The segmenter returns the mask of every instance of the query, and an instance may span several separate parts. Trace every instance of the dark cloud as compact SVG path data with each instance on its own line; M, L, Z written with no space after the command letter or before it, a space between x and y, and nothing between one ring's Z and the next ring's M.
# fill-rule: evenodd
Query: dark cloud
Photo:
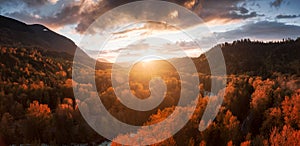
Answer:
M300 17L300 15L280 15L282 14L276 16L277 19L284 19L295 18Z
M229 21L231 20L235 20L246 19L255 17L260 16L264 16L262 15L257 14L257 12L249 12L249 10L242 6L238 6L238 4L244 3L247 1L245 0L221 0L223 1L217 0L206 0L208 1L202 0L167 0L167 1L176 3L190 9L191 10L198 14L204 21L208 21L216 19L225 19ZM113 0L109 1L109 0L108 1L110 8L113 8L122 4L129 3L127 2L137 1L135 0L129 0L121 1Z
M31 23L41 23L46 25L50 27L58 27L71 24L78 24L77 27L79 30L80 28L79 24L84 25L80 23L86 23L85 19L94 17L90 14L86 12L90 9L95 6L91 4L84 3L90 1L88 0L81 0L83 1L70 3L71 4L63 3L61 5L62 9L59 11L53 14L49 14L48 16L40 16L38 13L36 14L33 12L30 13L26 11L18 11L10 13L6 13L5 15Z
M24 2L20 0L21 1L15 0L0 0L1 7L2 6L9 6L13 4L17 4L22 3Z
M88 8L91 10L86 13L85 12L85 16L90 16L88 17L83 17L79 23L76 28L77 31L81 33L85 31L91 23L104 13L107 11L117 7L131 2L139 1L141 0L102 0L104 1L100 1L97 5L92 7L93 8ZM180 5L185 6L186 2L198 1L196 0L163 0L165 1L172 2ZM135 12L132 10L128 10L128 11L123 13L124 17L125 17L126 12L128 16L133 14ZM154 14L156 14L158 18L159 17L163 18L164 16L157 14L155 10L153 10ZM165 11L168 11L168 8L165 8ZM147 8L146 4L144 8L147 9ZM143 9L141 8L134 8L137 9ZM136 17L134 16L129 16L132 17ZM161 8L156 8L159 9Z
M240 7L239 10L241 14L246 14L250 11L249 10L243 7Z
M45 5L50 3L54 4L59 0L0 0L0 4L3 5L22 5L24 4L29 7L36 7Z
M50 1L46 0L23 0L23 2L29 6L34 6L32 7L37 6L41 6L46 4Z
M106 0L108 4L111 8L114 8L121 5L132 2L137 1L141 1L139 0ZM192 2L196 3L199 1L197 0L163 0L166 1L172 2L177 4L182 5L186 4L188 2Z
M238 6L238 4L241 4L246 2L246 0L221 0L223 1L215 0L210 0L208 1L202 1L199 3L198 4L197 8L194 9L199 15L202 18L206 21L208 21L216 19L224 19L230 21L230 20L245 19L254 17L259 16L256 12L249 12L249 10L242 6Z
M51 27L57 27L65 25L77 23L78 22L78 18L80 18L79 16L77 19L79 8L80 10L80 6L76 5L77 6L69 6L65 7L62 11L57 13L52 16L39 16L38 14L26 12L18 12L6 13L5 15L22 20L27 22L34 23L41 23Z
M221 33L216 33L216 35L219 40L230 41L243 38L247 38L265 40L278 40L289 37L291 38L295 38L300 36L300 26L291 25L283 24L285 23L276 22L263 21L255 23L250 23L233 30Z
M224 14L223 16L233 19L246 19L255 17L259 16L263 16L264 15L259 15L255 12L252 12L248 14L239 14L235 12L232 12L228 14Z
M276 0L270 3L271 8L272 7L278 7L282 4L283 0Z
M52 27L58 27L71 24L76 24L76 32L83 33L89 27L91 23L104 13L111 9L130 2L136 1L138 0L104 0L100 1L90 0L71 1L62 1L58 2L62 7L56 13L47 15L39 15L39 13L30 11L30 12L24 10L6 13L5 15L22 20L23 21L31 23L41 23L47 26ZM237 6L238 4L247 1L245 0L221 0L223 1L215 0L204 1L200 0L166 0L186 7L199 14L200 17L206 21L209 21L215 19L225 19L229 21L232 20L246 19L255 17L260 16L255 12L250 12L245 7ZM35 7L43 5L47 3L53 3L57 1L53 0L23 0L22 2L14 0L10 2L22 3L28 6L35 6ZM8 2L8 0L6 1L0 0L0 2ZM165 17L158 14L155 15L163 17Z

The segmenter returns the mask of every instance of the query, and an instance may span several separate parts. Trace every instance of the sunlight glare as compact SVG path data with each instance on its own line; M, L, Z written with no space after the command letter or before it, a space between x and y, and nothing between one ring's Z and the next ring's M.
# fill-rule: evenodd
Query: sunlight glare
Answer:
M143 63L147 63L157 60L166 60L163 58L158 56L150 55L149 56L145 56L140 59L141 62Z

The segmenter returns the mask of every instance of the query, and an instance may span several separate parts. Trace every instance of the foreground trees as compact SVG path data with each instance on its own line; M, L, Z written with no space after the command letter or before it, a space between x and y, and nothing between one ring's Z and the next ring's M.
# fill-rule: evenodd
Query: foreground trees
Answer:
M209 97L200 98L198 105L192 118L187 125L170 139L178 145L241 145L245 146L250 145L299 145L300 133L299 127L300 117L300 110L299 106L300 102L299 90L293 90L287 86L283 86L282 77L287 78L286 82L290 82L295 79L299 80L299 78L287 79L290 78L284 75L278 74L272 79L263 79L259 77L236 76L231 78L226 89L224 102L216 118L208 128L200 133L198 130L200 120L206 105ZM172 108L166 108L151 116L146 124L149 125L159 122L165 119L169 114L173 112ZM129 135L121 135L117 137L118 140L127 139ZM143 133L143 129L139 129L138 133ZM237 109L243 109L239 113ZM161 127L160 130L167 127ZM169 139L164 142L168 143Z
M49 142L50 133L48 132L51 128L51 123L52 115L49 107L45 104L39 104L39 102L37 101L33 101L33 103L31 103L26 113L26 119L24 122L24 134L26 141L27 139L29 143L33 142L44 141Z

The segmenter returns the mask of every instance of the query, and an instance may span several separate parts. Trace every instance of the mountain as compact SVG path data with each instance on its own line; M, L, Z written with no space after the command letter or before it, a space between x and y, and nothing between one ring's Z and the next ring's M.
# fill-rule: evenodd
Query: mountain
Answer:
M35 24L29 25L11 18L6 17L0 15L0 46L5 47L23 48L36 49L40 49L41 53L48 56L64 58L73 59L77 47L78 62L92 67L95 60L88 56L85 52L78 48L74 42L66 37L56 33L48 28L44 26L39 24ZM102 62L97 61L96 68L100 69L104 69L112 66L110 63Z
M15 47L21 46L22 47L41 48L46 49L52 51L61 52L65 52L69 54L73 55L77 47L74 42L69 39L68 38L56 33L44 26L39 24L36 24L28 25L24 23L7 17L1 16L0 17L0 44L4 46L5 45L7 45Z

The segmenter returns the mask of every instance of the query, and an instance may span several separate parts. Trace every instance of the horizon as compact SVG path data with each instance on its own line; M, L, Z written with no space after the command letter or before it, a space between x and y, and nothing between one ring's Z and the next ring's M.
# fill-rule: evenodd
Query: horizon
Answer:
M247 38L242 38L230 41L220 42L218 42L211 47L208 48L204 50L200 53L195 54L191 55L186 55L191 58L195 58L200 57L200 56L213 48L226 43L231 44L235 42L244 40L248 40L251 42L255 42L272 43L276 43L274 42L280 43L290 39L291 40L295 40L300 38L300 34L299 36L295 36L294 38L286 37L280 39L272 40L258 40ZM95 57L95 53L99 53L102 51L104 51L108 49L104 49L100 51L94 50L88 50L80 48L86 53L92 58L97 60L101 62L114 63L115 61L114 59L102 57L101 56L97 57ZM147 58L149 59L143 60L140 61L144 62L148 62L160 60L167 60L185 57L184 55L182 56L161 58L160 56L151 55L145 55L144 56L140 56L136 58L132 59L134 60L138 60L142 58ZM69 38L58 32L56 32L50 28L47 27L42 24L35 23L31 24L29 24L13 18L10 19L12 19L20 22L30 26L31 25L41 25L52 31L69 39L72 41L78 46L79 45L70 38ZM127 63L132 61L126 57L122 63L127 64ZM5 17L9 18L11 17L4 16ZM142 42L146 41L144 40L140 41ZM119 48L120 51L123 48ZM152 58L148 58L150 57L152 56ZM4 15L0 15L1 16L3 16Z

